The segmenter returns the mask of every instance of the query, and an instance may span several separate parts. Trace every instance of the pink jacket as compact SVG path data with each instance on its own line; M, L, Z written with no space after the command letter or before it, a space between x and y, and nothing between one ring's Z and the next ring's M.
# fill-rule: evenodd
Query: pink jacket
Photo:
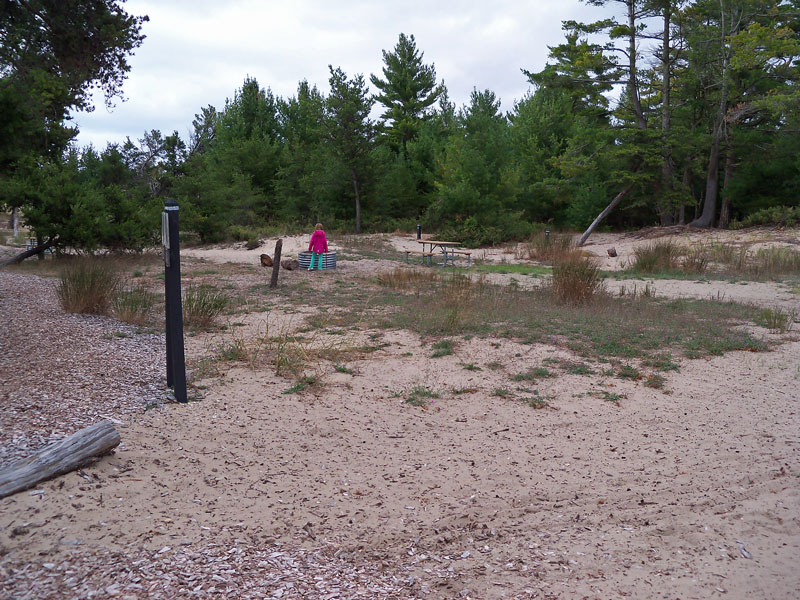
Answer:
M309 245L309 251L320 253L327 253L328 249L327 240L324 231L320 230L316 230L312 235Z

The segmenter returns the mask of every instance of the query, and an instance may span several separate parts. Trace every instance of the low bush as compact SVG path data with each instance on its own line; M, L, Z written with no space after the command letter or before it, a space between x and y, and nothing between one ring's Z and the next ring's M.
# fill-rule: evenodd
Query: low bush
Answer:
M121 278L116 268L106 260L90 258L80 258L73 261L61 271L56 292L62 307L66 312L88 314L109 315L113 300L121 284Z
M753 226L762 225L772 225L787 226L791 227L800 225L800 206L791 207L787 206L775 206L757 211L749 215L740 221L734 221L730 224L731 229L740 229Z

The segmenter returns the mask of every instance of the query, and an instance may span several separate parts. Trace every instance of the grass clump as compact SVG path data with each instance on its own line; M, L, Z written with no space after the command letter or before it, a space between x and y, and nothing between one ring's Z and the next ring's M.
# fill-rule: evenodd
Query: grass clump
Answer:
M522 398L521 401L529 406L534 409L542 409L548 407L549 403L543 398L537 395L535 395L530 397Z
M294 385L287 389L282 393L286 395L298 393L317 383L316 378L311 376L304 376Z
M568 374L579 375L591 375L597 372L589 366L583 363L573 363L567 365L566 370Z
M646 376L644 384L648 387L656 389L662 389L664 386L665 380L662 375L654 374Z
M645 273L650 274L668 272L673 271L677 269L682 251L676 244L671 241L657 241L645 246L637 247L634 251L634 257L631 265L630 270L636 273Z
M759 313L756 320L758 324L769 329L771 333L787 333L791 328L797 313L793 311L789 311L778 308L763 308Z
M492 397L493 396L504 398L513 397L513 392L505 388L495 388L492 393Z
M684 272L694 274L701 274L705 272L709 265L711 258L708 251L704 246L700 245L691 248L685 252L681 266L681 268Z
M411 405L425 408L428 406L431 399L436 399L440 397L438 393L425 386L415 386L410 390L408 394L404 399L405 402Z
M604 290L604 286L599 269L584 257L573 253L567 258L553 265L552 290L559 302L566 304L584 304L589 302Z
M223 292L209 286L188 286L184 294L183 303L183 314L184 322L187 326L199 328L206 328L211 326L214 321L230 304L230 298Z
M764 278L777 278L787 276L795 276L800 275L800 253L787 247L769 247L759 249L753 257L749 269L752 274Z
M413 269L402 267L398 267L390 271L384 272L377 276L376 281L381 286L399 290L415 289L424 283L429 283L434 281L438 278L437 274L429 270Z
M673 361L672 355L668 353L658 353L643 360L643 365L654 368L660 371L679 371L680 369L679 365Z
M532 381L543 378L554 377L554 374L545 367L533 367L512 377L513 381Z
M483 369L482 368L472 363L462 363L461 365L464 370L473 371L480 371Z
M515 251L515 255L517 259L535 260L545 262L559 262L569 257L575 253L575 247L572 235L552 232L548 235L541 231L532 235L527 242L520 244Z
M636 368L632 366L628 365L623 365L617 373L618 377L625 379L639 380L641 376Z
M441 340L433 344L434 351L431 356L431 358L436 358L453 354L454 344L452 340L447 339Z
M117 269L108 262L100 259L76 259L61 271L56 290L57 296L62 307L66 312L86 314L106 315L110 314L114 298L121 285L121 277Z
M145 325L148 321L149 315L156 303L157 295L151 291L142 283L131 288L121 289L114 296L112 302L115 316L121 321L136 325Z

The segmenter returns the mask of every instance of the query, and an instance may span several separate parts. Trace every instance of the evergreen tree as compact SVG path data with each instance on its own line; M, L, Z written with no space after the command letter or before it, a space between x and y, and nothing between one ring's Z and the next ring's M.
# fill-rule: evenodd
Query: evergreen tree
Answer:
M67 117L72 110L91 110L91 90L98 87L103 91L108 105L121 94L121 87L129 68L127 58L142 42L141 25L148 18L131 16L122 10L121 2L110 0L88 0L65 2L61 0L10 0L0 4L0 174L0 205L21 208L30 225L36 224L37 233L51 238L64 245L74 245L81 240L75 236L77 230L65 221L58 220L94 204L75 182L73 167L78 163L74 157L64 163L67 144L78 132L67 124ZM58 181L63 182L64 188L53 196L43 192L48 189L58 190ZM80 202L81 206L63 206L72 202Z
M330 76L330 93L326 101L326 110L325 123L328 139L347 170L353 187L355 206L355 233L361 232L361 210L362 206L360 185L368 169L367 163L374 137L374 127L369 117L373 102L370 96L362 74L349 79L341 68L334 69L329 64Z
M396 149L400 149L406 157L408 143L416 137L428 111L442 92L442 86L437 86L435 67L422 62L424 54L417 50L414 36L401 33L397 44L392 52L383 51L383 80L373 74L370 78L371 83L381 92L374 98L386 108L381 117L391 145Z

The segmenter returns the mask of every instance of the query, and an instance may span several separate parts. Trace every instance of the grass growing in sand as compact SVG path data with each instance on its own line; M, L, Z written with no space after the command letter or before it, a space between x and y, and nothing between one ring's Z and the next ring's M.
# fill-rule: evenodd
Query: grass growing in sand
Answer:
M780 281L784 280L797 281L800 277L800 252L788 247L772 247L752 249L746 244L718 243L701 244L688 247L681 246L670 240L653 242L635 249L634 256L627 270L619 272L604 272L606 276L618 277L640 276L645 275L661 279L695 279L699 277L710 279L768 281Z
M474 334L510 336L524 343L542 342L567 348L581 356L598 359L663 359L667 370L673 363L666 353L677 351L688 357L716 355L733 350L763 351L768 349L768 343L746 331L740 324L757 322L758 309L740 304L707 300L670 300L651 297L614 297L600 293L590 302L578 305L560 303L549 288L527 290L491 285L481 280L475 281L456 273L420 282L413 291L395 290L395 295L373 296L372 325L378 327L406 328L425 336L448 336Z

